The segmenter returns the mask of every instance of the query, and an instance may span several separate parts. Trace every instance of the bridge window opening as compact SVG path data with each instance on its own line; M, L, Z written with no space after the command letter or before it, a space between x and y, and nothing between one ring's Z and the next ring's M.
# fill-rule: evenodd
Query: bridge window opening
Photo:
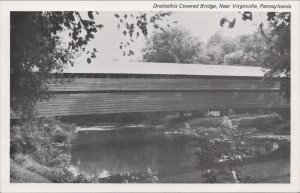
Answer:
M76 75L74 74L70 74L70 78L76 78Z
M120 74L115 74L115 77L113 78L122 78L122 75Z

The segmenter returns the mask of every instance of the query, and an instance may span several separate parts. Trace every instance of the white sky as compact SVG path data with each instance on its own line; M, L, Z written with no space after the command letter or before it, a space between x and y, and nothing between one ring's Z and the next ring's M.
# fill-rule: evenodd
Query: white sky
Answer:
M168 16L170 22L175 21L179 22L173 26L177 25L186 29L194 36L198 37L201 41L206 42L210 36L219 31L225 36L235 37L240 35L252 33L257 30L259 23L266 21L266 13L253 13L253 21L241 21L241 15L237 12L175 12L169 18ZM117 28L118 21L115 17L114 14L119 12L100 12L100 14L95 17L96 24L102 24L105 26L95 34L95 38L89 42L88 49L96 48L98 51L96 59L93 59L91 64L86 63L87 56L83 55L77 59L76 59L74 68L78 70L86 68L96 65L100 67L104 65L113 61L124 62L141 60L141 53L140 51L144 44L145 38L141 35L130 48L135 52L135 56L123 56L119 48L121 41L124 41L124 37L121 30ZM230 20L235 17L237 20L234 28L220 27L220 19L225 16ZM149 27L148 31L150 36L154 29ZM126 12L129 14L135 12Z

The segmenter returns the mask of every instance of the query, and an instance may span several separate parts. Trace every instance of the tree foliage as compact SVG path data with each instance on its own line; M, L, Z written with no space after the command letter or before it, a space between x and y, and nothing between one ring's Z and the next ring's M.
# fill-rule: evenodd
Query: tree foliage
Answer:
M97 49L88 50L87 45L94 38L96 33L104 27L103 24L96 23L95 18L99 13L95 11L83 12L68 11L64 12L11 12L10 18L11 28L10 56L11 62L10 74L11 92L11 98L10 105L13 112L25 118L29 118L35 115L36 101L49 99L51 96L48 86L53 77L53 72L61 73L66 66L74 64L74 58L82 53L88 54L87 63L90 63L92 59L96 57ZM147 37L148 31L147 29L150 23L156 28L162 28L159 23L165 17L171 15L171 12L155 12L143 13L137 12L134 14L115 14L115 18L119 20L119 25L123 30L122 31L125 37L128 33L130 38L121 43L120 49L124 49L124 54L131 55L135 53L131 50L125 49L126 45L134 42L133 35L137 37L141 34ZM67 40L62 38L62 33L69 34ZM133 19L131 23L125 21L130 17Z
M266 43L259 32L252 34L244 35L236 37L230 37L224 36L221 32L217 32L210 37L206 43L201 42L200 40L192 36L188 31L176 28L169 31L160 31L155 33L147 40L146 45L143 50L144 61L151 62L185 63L197 63L201 64L224 65L260 66L261 65L266 55ZM249 42L253 42L250 45Z
M261 33L266 40L269 47L267 54L270 56L265 60L264 65L267 70L267 75L274 76L281 76L290 77L290 48L291 44L290 35L290 13L285 12L283 13L279 13L269 12L268 15L269 26L270 30L265 32L263 28L263 24L260 24Z
M224 56L227 54L237 51L238 46L237 41L233 38L223 36L220 32L217 32L209 38L207 43L206 46L206 54L209 59L209 64L224 64Z
M175 63L198 63L198 62L203 51L203 43L198 39L189 34L189 32L183 29L179 28L171 28L169 29L155 32L151 37L147 39L146 44L142 51L143 53L143 60L149 62Z
M90 40L94 38L94 34L104 26L96 25L93 19L93 13L89 12L89 19L83 19L79 12L11 12L11 69L10 73L11 77L11 109L16 113L28 118L34 114L35 105L38 100L45 100L52 96L47 85L53 76L52 72L62 72L63 68L68 65L73 65L73 60L77 52L83 51ZM63 43L59 34L64 30L69 32L70 41L66 44ZM90 57L95 57L96 48L91 51L87 51Z
M269 76L280 77L278 76L290 77L290 45L291 47L290 40L290 19L291 15L290 12L267 12L268 28L267 30L264 29L264 25L262 22L259 26L260 34L263 38L262 40L266 42L267 49L265 49L267 57L265 59L264 57L263 66L267 71L266 75ZM241 14L243 20L252 20L252 12L245 12ZM226 18L222 18L219 22L223 24L228 21Z
M121 42L119 48L122 50L123 56L127 55L129 56L134 55L134 51L130 49L131 44L138 38L142 35L146 38L148 36L148 32L149 24L151 24L152 28L163 31L166 27L171 27L170 22L169 23L167 18L166 21L167 19L166 25L163 25L162 22L166 16L170 16L173 12L156 12L140 13L136 14L131 12L129 13L125 13L122 15L118 14L114 14L115 18L117 19L119 23L117 25L118 28L124 36L124 40ZM177 21L175 21L171 23L177 23ZM140 29L141 30L136 30L136 28Z
M224 64L234 65L251 66L261 66L262 68L262 65L266 56L266 50L268 49L266 43L261 35L259 31L256 32L252 34L239 36L236 40L238 45L234 51L230 53L224 55Z
M290 32L291 12L268 12L267 14L268 26L268 30L264 29L264 25L262 22L259 26L260 34L262 38L261 40L265 43L265 49L260 49L256 50L257 54L263 55L263 57L256 57L260 58L262 66L266 71L265 75L271 77L282 77L282 92L285 98L290 99L290 81L289 79L291 75L290 49L291 45ZM241 14L243 20L252 20L252 12L245 12ZM224 17L220 21L223 25L227 21Z

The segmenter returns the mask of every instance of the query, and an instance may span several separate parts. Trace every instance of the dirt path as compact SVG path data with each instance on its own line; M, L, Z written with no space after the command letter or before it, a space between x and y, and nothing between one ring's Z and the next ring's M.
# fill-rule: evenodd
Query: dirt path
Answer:
M266 162L254 163L248 164L237 168L241 171L243 175L248 175L252 176L261 183L289 183L290 177L289 179L290 171L290 160L288 159L281 159L283 160L270 161ZM201 175L202 175L202 171L196 171L198 172L194 172L186 174L175 176L165 177L160 179L161 184L162 183L202 183L204 180Z

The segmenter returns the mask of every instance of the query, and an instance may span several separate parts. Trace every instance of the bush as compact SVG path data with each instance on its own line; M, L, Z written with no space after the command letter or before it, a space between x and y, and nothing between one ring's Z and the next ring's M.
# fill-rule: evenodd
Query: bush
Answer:
M11 150L10 148L11 157L14 157L14 154L19 153L26 155L30 155L38 163L49 167L56 166L61 166L66 165L69 161L70 155L59 147L59 144L69 144L74 137L74 131L75 127L69 126L64 126L57 120L53 118L48 118L46 119L39 119L29 122L24 123L17 125L11 126L10 134L11 140Z

